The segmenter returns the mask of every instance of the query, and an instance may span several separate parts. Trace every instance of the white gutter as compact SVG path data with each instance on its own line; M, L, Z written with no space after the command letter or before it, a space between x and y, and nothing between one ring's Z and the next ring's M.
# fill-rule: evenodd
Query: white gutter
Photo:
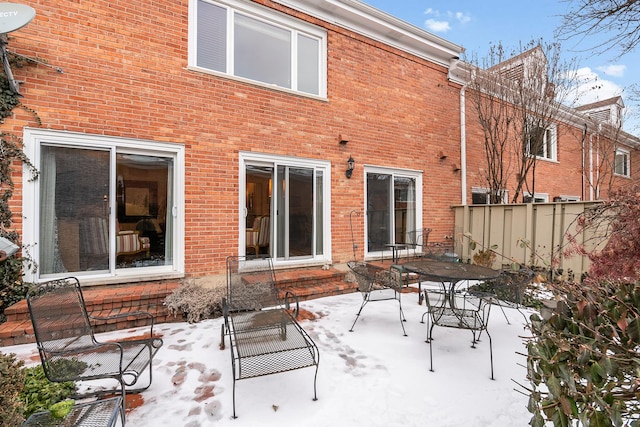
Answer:
M461 205L467 205L467 167L466 144L466 89L467 85L466 72L459 67L465 64L457 58L452 58L449 63L448 80L461 85L460 92L460 162L461 184Z
M466 149L466 114L465 103L466 97L465 93L466 85L462 85L460 92L460 136L461 140L460 142L461 182L461 205L467 205L467 172Z
M446 67L452 57L459 57L464 50L461 46L433 34L358 0L274 0L279 3L290 8L339 26L414 55Z

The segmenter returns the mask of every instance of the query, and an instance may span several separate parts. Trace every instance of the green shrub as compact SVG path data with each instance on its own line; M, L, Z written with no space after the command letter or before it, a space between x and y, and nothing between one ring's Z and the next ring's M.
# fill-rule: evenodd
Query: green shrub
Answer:
M48 410L52 405L65 400L75 393L76 389L74 382L50 382L46 377L42 365L26 368L25 375L24 388L20 397L24 407L24 415L26 419L33 413Z
M25 371L22 368L23 362L16 359L14 354L6 354L0 353L0 425L5 426L19 426L24 421L23 414L24 408L23 403L19 398L24 386Z
M640 282L630 283L601 280L582 284L564 283L554 285L556 294L564 296L555 312L547 321L534 314L530 326L534 336L528 342L527 370L531 387L528 391L530 396L528 409L533 415L530 426L541 427L550 422L556 427L574 425L573 421L579 421L581 426L594 427L640 427L640 402L638 398L638 389L640 378Z

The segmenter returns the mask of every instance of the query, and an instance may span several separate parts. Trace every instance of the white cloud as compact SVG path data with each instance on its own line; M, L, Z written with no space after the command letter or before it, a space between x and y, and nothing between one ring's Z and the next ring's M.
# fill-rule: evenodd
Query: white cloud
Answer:
M626 70L626 66L624 65L610 65L606 66L602 66L596 68L606 75L614 77L623 77Z
M575 101L576 105L582 105L610 98L621 95L623 90L619 85L609 80L602 78L599 74L588 67L584 67L576 70L576 84L572 94Z
M470 15L465 14L462 12L456 12L455 15L456 19L463 25L471 21L471 19Z
M471 20L470 16L461 12L454 12L448 11L446 15L448 19L434 19L436 18L440 18L442 14L437 10L430 8L425 10L424 14L431 17L425 21L424 25L429 31L436 32L448 32L451 28L451 20L455 20L464 25Z
M445 32L451 29L450 25L448 21L440 21L433 19L427 19L425 22L425 27L429 30L433 32Z

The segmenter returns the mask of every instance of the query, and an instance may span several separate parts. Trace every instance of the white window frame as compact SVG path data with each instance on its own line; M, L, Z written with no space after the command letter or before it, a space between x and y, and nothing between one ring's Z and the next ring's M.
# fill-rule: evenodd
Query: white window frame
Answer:
M189 35L188 68L193 70L221 76L261 86L325 100L327 96L327 34L326 30L306 22L275 11L266 7L247 2L242 2L235 0L189 0ZM292 79L291 88L283 87L235 75L233 70L234 58L234 41L233 32L234 17L236 13L288 30L292 33L291 46L291 75ZM199 1L203 1L227 9L227 35L226 40L227 52L226 63L228 69L224 72L208 69L197 65L197 36L198 32L197 23L198 12L197 7ZM297 50L298 34L318 40L319 47L318 94L297 90Z
M485 187L472 187L472 199L474 194L484 195L486 199L484 204L491 204L490 199L490 194L491 190L489 188ZM502 193L502 203L504 204L508 203L508 190L503 190Z
M614 156L614 174L617 176L626 177L630 177L630 152L620 148L616 148ZM625 156L624 166L625 170L621 174L618 170L618 162L617 160L618 156Z
M532 197L533 199L533 203L549 203L550 197L548 193L536 193L532 195L530 192L524 192L523 194L523 198L526 197Z
M287 165L317 169L323 171L323 207L322 214L325 221L323 225L323 254L316 254L313 258L295 259L280 259L274 255L273 260L274 266L294 266L303 264L320 265L331 263L332 256L331 231L332 226L331 209L331 163L323 160L310 159L241 151L239 155L238 200L239 211L238 220L238 254L244 253L246 246L246 210L245 206L246 182L246 170L247 164L263 164L267 166L276 166Z
M582 199L581 198L580 196L562 195L559 195L558 197L560 202L578 202Z
M173 229L173 257L172 264L168 265L137 268L115 268L115 257L110 264L109 271L90 272L92 271L74 272L75 276L81 276L84 283L90 282L103 283L117 283L141 277L159 279L184 277L184 236L185 222L184 218L185 204L184 187L185 150L183 144L165 143L151 141L71 132L35 129L26 127L23 134L25 153L34 165L40 165L42 144L91 149L101 149L113 152L124 152L143 155L154 155L174 158L173 180L174 184ZM32 181L28 168L23 169L23 199L22 210L24 218L23 225L23 243L36 263L40 262L37 247L39 239L40 209L39 211L40 188L38 179ZM25 269L25 281L37 282L67 275L68 273L49 274L44 277L30 269ZM110 190L109 200L116 200L115 185ZM115 242L111 250L115 250Z
M392 180L396 177L411 178L415 179L415 207L416 205L415 220L416 228L421 230L423 222L423 172L418 170L385 167L365 165L363 170L365 183L363 212L368 213L367 206L368 202L367 197L368 191L367 184L367 178L369 173L390 175ZM384 255L384 251L369 251L368 244L368 222L365 217L364 224L364 233L362 245L365 251L365 259L378 259ZM410 254L413 249L408 248L403 250L399 250L397 254L406 256ZM390 250L387 254L391 254Z
M528 154L542 160L553 161L557 161L557 125L551 125L545 129L544 135L543 146L543 155L536 155L531 153L531 148L530 141L527 145L527 154ZM550 135L552 139L550 145L547 138ZM551 152L549 154L549 146Z

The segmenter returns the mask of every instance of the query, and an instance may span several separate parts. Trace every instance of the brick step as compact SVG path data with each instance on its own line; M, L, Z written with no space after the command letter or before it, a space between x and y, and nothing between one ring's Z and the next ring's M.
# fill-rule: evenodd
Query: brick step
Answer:
M169 314L164 304L164 298L180 285L176 281L167 283L154 283L113 286L102 286L83 289L83 294L88 312L95 316L106 317L136 311L146 311L155 316L156 323L183 321L182 317L176 317ZM291 291L302 301L322 297L350 293L357 290L357 284L344 281L346 273L333 268L326 269L311 268L276 271L276 285L281 292ZM36 342L29 316L27 302L23 300L5 309L4 313L7 317L7 322L0 324L0 347ZM137 325L126 317L117 321L96 326L95 332L104 332L130 328Z
M330 287L335 286L337 282L344 281L346 272L341 271L334 268L323 269L319 268L312 268L308 269L301 269L276 271L276 287L282 291L289 291L293 289L302 291L305 288L309 288L319 290L326 285Z
M291 286L286 290L293 293L301 301L324 297L351 293L357 291L357 283L349 283L342 280L335 280L333 281L327 281L315 286L306 285L300 286Z
M103 286L83 289L83 294L88 312L95 316L104 317L139 311L145 311L151 313L155 318L155 323L163 323L183 320L169 314L164 304L164 298L180 285L176 282L164 283L117 286ZM26 300L22 300L4 310L7 319L5 323L0 324L0 347L36 342L28 311ZM113 322L100 324L95 327L95 332L104 332L128 328L136 326L130 320L125 317Z

